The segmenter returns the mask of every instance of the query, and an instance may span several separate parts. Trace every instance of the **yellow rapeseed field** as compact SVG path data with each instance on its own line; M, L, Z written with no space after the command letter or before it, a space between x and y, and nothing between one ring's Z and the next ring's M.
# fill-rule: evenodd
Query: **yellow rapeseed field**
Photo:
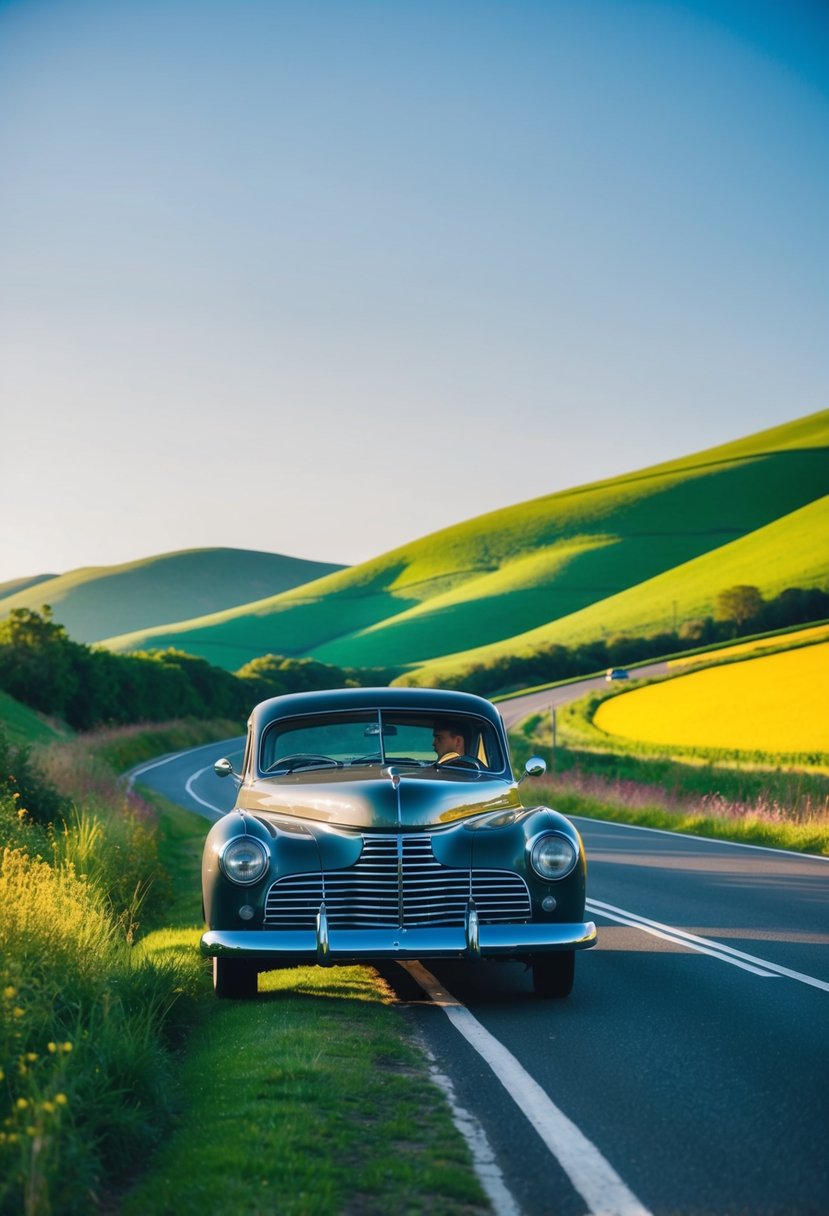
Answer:
M783 648L788 644L797 645L822 639L829 636L829 624L823 624L818 626L757 639L744 643L739 643L716 651L716 658L729 658L741 654L746 655L767 649L778 647ZM669 661L668 666L672 668L694 665L710 661L710 654L701 654L680 657Z
M640 742L707 748L719 748L774 753L829 752L829 641L785 652L698 671L612 698L599 707L593 722L602 731Z

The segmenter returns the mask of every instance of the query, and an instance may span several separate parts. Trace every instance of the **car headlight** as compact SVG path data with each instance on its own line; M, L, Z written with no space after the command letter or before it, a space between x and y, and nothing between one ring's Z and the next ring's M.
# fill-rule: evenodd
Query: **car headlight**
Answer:
M578 852L575 846L567 837L553 832L540 836L532 845L530 856L532 867L539 876L546 880L556 880L564 878L572 872L578 862Z
M223 871L230 880L241 885L250 885L258 881L268 869L268 856L265 846L255 838L245 836L235 838L228 843L220 855L220 863Z

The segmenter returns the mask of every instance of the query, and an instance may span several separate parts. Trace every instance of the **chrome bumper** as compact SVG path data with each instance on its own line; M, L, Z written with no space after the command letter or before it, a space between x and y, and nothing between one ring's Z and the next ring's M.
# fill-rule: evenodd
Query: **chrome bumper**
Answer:
M202 955L260 959L266 964L316 963L327 965L342 961L366 961L390 959L461 958L504 958L536 953L586 949L595 945L598 938L594 922L551 924L479 925L475 916L468 917L466 925L452 928L368 929L329 929L324 909L320 909L316 930L209 930L203 934L200 944Z

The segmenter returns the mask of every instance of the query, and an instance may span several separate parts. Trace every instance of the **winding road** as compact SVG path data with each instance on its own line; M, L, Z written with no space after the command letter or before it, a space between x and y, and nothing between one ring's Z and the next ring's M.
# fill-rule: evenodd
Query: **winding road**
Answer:
M824 1216L829 1212L829 859L579 819L589 861L589 913L599 926L599 948L578 956L575 992L564 1002L535 1000L525 968L513 963L391 965L383 970L432 1052L436 1078L449 1089L476 1154L495 1212L575 1216ZM214 777L211 763L222 754L239 759L242 741L237 739L154 761L133 772L134 778L211 820L232 806L234 788ZM597 679L500 704L508 722L602 684Z

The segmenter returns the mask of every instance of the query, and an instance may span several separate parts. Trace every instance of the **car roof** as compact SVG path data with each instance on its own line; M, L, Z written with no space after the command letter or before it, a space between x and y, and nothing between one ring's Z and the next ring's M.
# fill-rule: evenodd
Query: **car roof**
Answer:
M282 695L259 703L253 710L250 720L255 729L259 730L274 720L313 713L367 709L418 710L442 716L469 714L484 718L503 730L503 724L497 708L483 697L454 690L396 687L374 688L354 688L322 690Z

